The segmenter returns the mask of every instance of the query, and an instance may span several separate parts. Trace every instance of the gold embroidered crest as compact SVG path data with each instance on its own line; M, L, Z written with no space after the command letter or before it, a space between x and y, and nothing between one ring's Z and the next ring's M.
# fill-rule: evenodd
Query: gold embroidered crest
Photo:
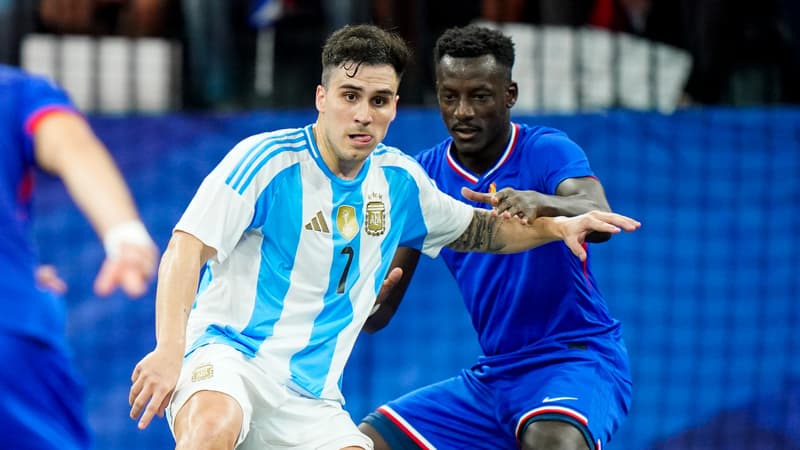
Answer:
M379 236L385 233L386 229L386 207L382 200L382 196L378 194L370 194L370 201L366 204L365 227L366 233L372 236Z
M339 232L346 239L351 239L358 233L359 227L354 207L346 205L345 206L341 206L337 209L336 220L336 225Z
M212 378L214 374L213 364L209 363L205 363L197 367L193 370L192 375L191 381L194 382L200 381Z

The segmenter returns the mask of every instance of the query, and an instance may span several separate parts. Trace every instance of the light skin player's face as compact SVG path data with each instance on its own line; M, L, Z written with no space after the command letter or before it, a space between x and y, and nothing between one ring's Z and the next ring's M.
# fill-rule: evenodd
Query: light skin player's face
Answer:
M319 113L315 129L315 134L320 151L326 164L336 176L348 179L355 177L366 159L386 135L389 125L395 119L398 97L399 79L392 65L361 65L356 69L355 65L347 64L331 69L327 87L319 85L316 91L316 107Z
M446 55L436 65L436 88L439 107L442 118L452 138L458 154L472 158L493 158L500 154L505 146L509 131L510 109L517 97L517 85L509 79L508 69L497 63L493 55L465 58L458 58Z

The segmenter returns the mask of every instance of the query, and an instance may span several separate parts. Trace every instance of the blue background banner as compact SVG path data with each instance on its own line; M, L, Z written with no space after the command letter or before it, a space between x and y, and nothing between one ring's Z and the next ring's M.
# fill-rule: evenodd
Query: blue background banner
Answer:
M800 249L796 234L800 228L800 109L730 110L685 110L670 116L619 111L569 116L514 117L516 121L560 127L585 149L614 209L643 221L642 230L593 247L593 268L613 314L622 321L634 376L634 399L631 414L608 449L710 449L797 448L800 440ZM43 262L55 264L71 287L65 297L69 312L68 334L75 360L88 386L88 411L98 450L171 448L174 444L165 421L159 419L143 432L128 417L127 396L132 368L154 345L154 288L139 302L118 295L106 300L93 297L91 286L104 254L93 233L56 179L40 176L37 197L37 235ZM246 136L268 130L305 125L315 119L314 111L264 112L226 116L93 117L92 124L121 166L147 224L161 249L201 180L234 144ZM439 260L422 260L408 294L392 324L379 334L362 336L344 374L345 405L356 421L381 403L417 387L455 375L460 368L472 365L479 353L475 335L450 275ZM435 110L400 110L385 142L413 154L447 136Z

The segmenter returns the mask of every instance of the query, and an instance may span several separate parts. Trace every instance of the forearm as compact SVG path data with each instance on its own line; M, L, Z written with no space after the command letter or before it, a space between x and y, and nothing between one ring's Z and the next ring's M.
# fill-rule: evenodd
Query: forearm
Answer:
M99 143L94 144L88 143L86 147L80 151L75 153L71 161L63 166L60 175L70 195L87 218L101 239L113 226L123 223L140 219L131 195L119 171L108 153L103 150Z
M186 344L186 330L188 319L197 291L199 280L199 273L206 259L202 255L202 247L196 239L190 236L187 243L187 235L181 236L182 233L176 233L170 241L161 261L156 296L156 333L157 347L178 349L182 352Z
M37 161L42 168L62 179L70 195L101 238L114 226L126 222L139 220L139 216L130 193L121 174L108 151L96 137L89 126L83 118L74 114L55 114L43 121L35 133L36 151Z
M610 207L604 197L600 196L591 196L583 193L565 196L559 195L548 195L533 191L529 191L525 193L537 197L537 202L540 206L537 209L537 215L551 217L560 216L573 217L594 210L610 212Z
M456 251L474 251L492 253L513 253L537 247L563 238L563 229L554 218L544 217L537 218L530 224L524 224L516 220L508 220L492 215L489 211L475 208L473 219L465 232L455 241L447 246Z

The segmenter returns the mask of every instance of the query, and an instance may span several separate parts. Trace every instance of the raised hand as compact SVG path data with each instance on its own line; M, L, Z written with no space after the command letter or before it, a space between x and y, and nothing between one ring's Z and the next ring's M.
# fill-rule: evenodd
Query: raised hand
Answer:
M154 244L136 244L124 243L119 246L117 254L106 258L94 282L95 293L100 296L107 296L119 287L128 296L134 298L141 297L147 290L148 286L156 271L158 256L158 250Z

